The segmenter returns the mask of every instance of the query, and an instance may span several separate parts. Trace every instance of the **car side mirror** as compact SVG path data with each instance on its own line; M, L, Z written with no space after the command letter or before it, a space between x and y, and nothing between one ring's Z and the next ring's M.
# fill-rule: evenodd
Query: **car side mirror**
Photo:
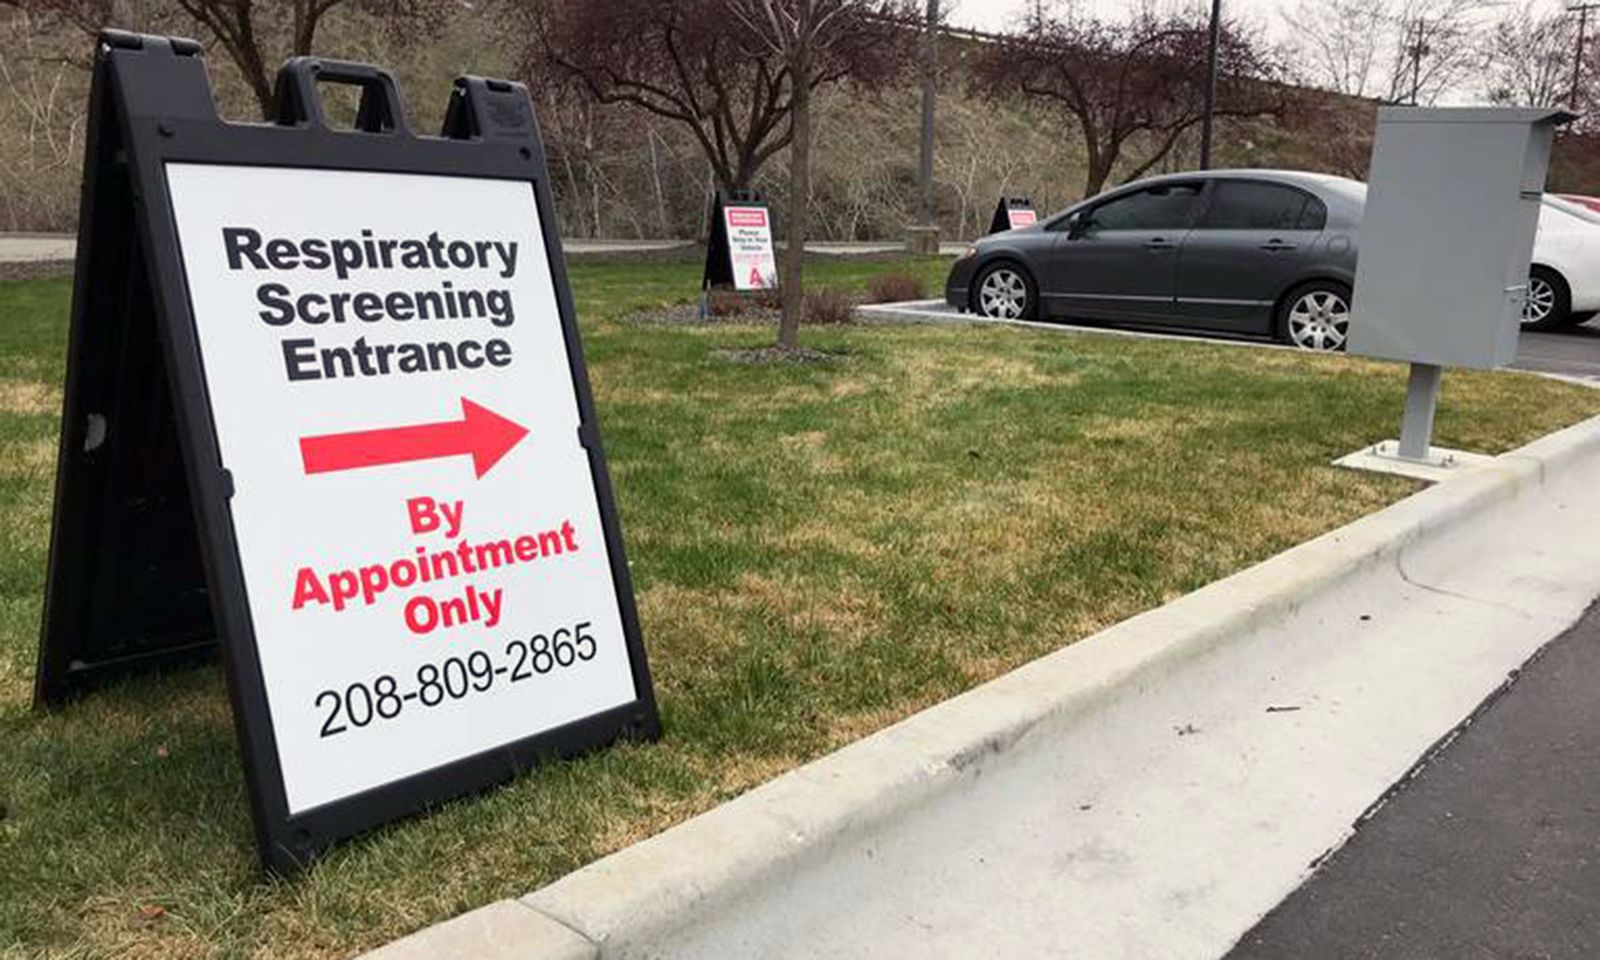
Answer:
M1089 214L1074 214L1069 220L1067 226L1067 233L1068 239L1078 239L1086 235L1093 225L1093 219Z

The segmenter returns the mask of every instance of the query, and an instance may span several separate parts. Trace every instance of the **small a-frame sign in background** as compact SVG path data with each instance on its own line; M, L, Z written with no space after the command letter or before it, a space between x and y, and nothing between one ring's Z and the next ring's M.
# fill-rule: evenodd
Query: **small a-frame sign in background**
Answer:
M713 197L703 287L730 286L740 292L777 289L778 280L770 210L761 194L755 191L737 191L727 193L719 192Z
M1032 225L1037 221L1037 214L1030 198L1023 197L1002 197L997 204L989 229L990 234Z
M93 81L62 442L37 690L40 705L54 705L127 671L194 658L221 644L263 861L292 870L340 838L506 778L543 758L589 750L621 737L656 737L659 724L548 190L542 146L527 91L515 83L466 77L456 81L441 137L414 136L393 79L365 65L299 57L279 72L276 123L235 125L218 119L198 44L108 31L101 39ZM355 130L334 130L323 116L318 87L332 82L362 89Z

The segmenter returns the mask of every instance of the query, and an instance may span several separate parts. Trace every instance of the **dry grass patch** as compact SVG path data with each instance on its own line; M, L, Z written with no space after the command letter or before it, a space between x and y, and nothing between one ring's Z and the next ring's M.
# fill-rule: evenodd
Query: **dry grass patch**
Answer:
M0 412L22 415L46 415L59 414L62 402L59 389L36 380L9 378L0 378Z
M42 438L24 441L0 443L0 477L19 481L34 480L54 476L58 444L54 438Z

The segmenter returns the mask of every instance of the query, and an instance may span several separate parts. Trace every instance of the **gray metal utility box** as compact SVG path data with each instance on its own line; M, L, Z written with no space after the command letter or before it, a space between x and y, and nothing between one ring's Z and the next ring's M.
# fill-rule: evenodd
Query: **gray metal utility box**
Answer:
M1354 354L1432 365L1489 368L1506 365L1514 359L1554 128L1573 117L1558 110L1519 108L1437 108L1391 107L1381 109L1362 225L1348 348Z

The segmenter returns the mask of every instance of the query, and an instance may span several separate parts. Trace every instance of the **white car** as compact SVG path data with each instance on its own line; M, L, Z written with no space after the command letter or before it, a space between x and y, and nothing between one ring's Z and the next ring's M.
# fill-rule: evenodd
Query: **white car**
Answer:
M1600 312L1600 212L1547 193L1543 200L1533 254L1527 301L1522 322L1523 330L1548 330L1585 322Z

